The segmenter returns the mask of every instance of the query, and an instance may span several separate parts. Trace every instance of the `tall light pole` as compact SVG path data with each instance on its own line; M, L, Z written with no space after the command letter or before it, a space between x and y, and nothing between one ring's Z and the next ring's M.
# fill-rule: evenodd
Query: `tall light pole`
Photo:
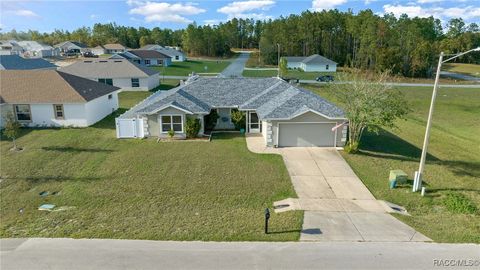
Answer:
M419 191L422 187L422 182L423 174L427 152L429 141L430 132L435 101L438 89L439 80L441 69L442 64L473 51L480 51L480 47L461 53L457 54L443 61L444 53L441 51L438 63L436 76L433 90L429 112L428 116L426 129L421 156L419 170L415 172L413 188L413 192Z
M277 65L278 68L277 77L280 78L280 65L279 67L280 63L280 45L281 44L277 43L278 50Z

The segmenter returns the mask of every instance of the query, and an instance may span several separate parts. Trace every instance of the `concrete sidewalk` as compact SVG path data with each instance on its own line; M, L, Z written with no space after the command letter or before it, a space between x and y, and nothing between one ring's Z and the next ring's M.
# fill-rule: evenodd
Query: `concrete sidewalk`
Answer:
M356 175L340 154L333 148L306 147L268 148L264 146L263 137L249 134L246 139L249 150L258 153L274 153L282 155L298 198L289 198L273 203L277 207L276 212L281 212L293 210L304 210L304 222L300 240L305 241L388 241L397 242L420 241L432 241L430 239L395 218L387 212L395 212L388 204L383 201L376 200L364 184Z
M1 239L0 244L0 269L5 270L70 269L100 269L104 270L117 269L439 269L445 260L469 260L480 263L480 246L472 244L397 243L375 242L377 243L355 242L302 243L296 242L193 242L95 239ZM464 269L478 269L478 264L474 267L464 267Z

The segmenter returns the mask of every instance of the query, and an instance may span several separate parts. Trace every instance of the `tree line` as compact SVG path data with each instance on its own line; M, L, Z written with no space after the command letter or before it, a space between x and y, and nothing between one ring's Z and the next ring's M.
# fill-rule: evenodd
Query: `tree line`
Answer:
M20 32L12 31L0 34L1 39L14 38L20 40L30 39L44 42L51 45L68 40L80 41L91 46L117 42L131 48L137 48L150 43L182 47L190 56L227 56L232 48L259 48L262 61L267 64L277 64L277 43L283 56L306 56L317 53L333 60L342 66L382 72L387 70L394 74L416 77L432 76L439 52L458 53L480 46L480 30L476 23L467 24L461 19L451 19L444 30L440 20L433 17L423 18L416 17L411 18L406 15L397 18L391 14L380 16L367 9L356 14L350 11L344 12L334 10L317 12L306 11L300 14L262 21L250 19L233 19L214 26L191 24L184 29L177 30L139 27L139 28L120 26L114 23L102 24L98 23L91 27L82 27L71 32L59 30L49 33L40 33L36 31ZM480 63L479 53L457 58L458 62Z

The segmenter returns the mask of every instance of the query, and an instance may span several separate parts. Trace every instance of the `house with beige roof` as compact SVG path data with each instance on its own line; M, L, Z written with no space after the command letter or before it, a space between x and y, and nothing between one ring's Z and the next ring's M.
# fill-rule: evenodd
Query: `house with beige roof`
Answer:
M56 127L61 126L86 127L94 124L118 109L118 87L112 86L54 70L1 70L0 75L0 110L2 117L0 121L0 127L4 126L4 117L11 114L25 127Z
M157 71L130 61L125 59L94 59L90 60L86 60L78 61L68 66L63 67L59 69L60 71L85 78L114 86L119 87L123 90L136 91L148 91L160 85L159 72Z
M91 52L96 55L109 54L121 53L126 51L127 49L128 48L122 45L123 44L113 43L108 43L110 44L100 45L95 47L91 49Z

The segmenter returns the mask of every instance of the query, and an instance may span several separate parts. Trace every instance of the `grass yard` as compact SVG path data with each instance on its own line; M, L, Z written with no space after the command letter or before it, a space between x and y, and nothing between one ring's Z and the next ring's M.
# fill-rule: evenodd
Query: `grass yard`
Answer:
M288 74L284 77L303 79L301 80L315 80L318 76L323 75L328 75L332 74L336 77L339 73L315 72L306 72L295 70L289 70ZM278 72L277 70L244 70L242 74L243 74L244 77L276 77Z
M443 70L451 72L460 73L472 76L480 77L480 65L476 64L453 63L448 63L450 64L444 64L443 69Z
M288 173L280 156L253 154L247 150L244 137L239 135L218 135L210 142L177 142L157 143L154 139L140 140L119 140L115 138L114 116L110 116L90 128L40 129L24 129L17 143L25 149L17 153L9 151L12 142L4 140L0 141L1 160L0 207L0 237L55 237L177 240L240 241L293 241L298 239L304 213L298 211L272 215L270 222L271 231L278 232L267 235L263 234L264 209L271 206L274 201L295 195ZM148 92L121 92L120 97L122 112L152 93ZM60 206L74 207L63 211L44 212L36 209L43 203L51 203ZM58 192L58 195L39 196L41 191Z
M419 193L411 193L411 185L392 190L388 189L388 175L390 169L401 169L408 173L410 179L413 179L414 172L418 167L432 89L431 87L404 87L399 88L406 96L413 110L405 121L398 121L398 129L382 131L379 135L367 133L363 139L360 154L352 155L342 153L357 174L377 198L386 200L406 207L412 217L398 215L397 217L434 240L441 242L471 242L480 243L480 137L480 89L443 88L439 90L434 113L427 164L425 172L426 196L422 198ZM316 86L304 86L317 93L331 99L324 88Z
M164 75L169 76L187 76L193 72L198 73L219 73L223 71L231 62L230 60L190 60L183 62L174 62L169 66L164 68L160 66L155 66L149 67L160 71L160 76ZM204 68L207 67L207 69Z

